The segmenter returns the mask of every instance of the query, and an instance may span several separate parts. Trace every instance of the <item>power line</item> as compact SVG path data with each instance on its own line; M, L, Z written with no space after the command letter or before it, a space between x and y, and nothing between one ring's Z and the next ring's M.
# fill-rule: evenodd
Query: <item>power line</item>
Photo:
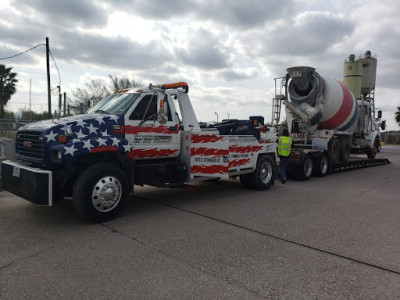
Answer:
M29 49L14 55L8 57L2 58L0 58L0 60L10 59L11 58L16 57L20 55L24 54L38 47L39 46L45 46L45 44L39 44Z
M61 78L59 70L54 58L49 48L49 52L52 59L54 63L58 73L59 81L59 86L61 89Z

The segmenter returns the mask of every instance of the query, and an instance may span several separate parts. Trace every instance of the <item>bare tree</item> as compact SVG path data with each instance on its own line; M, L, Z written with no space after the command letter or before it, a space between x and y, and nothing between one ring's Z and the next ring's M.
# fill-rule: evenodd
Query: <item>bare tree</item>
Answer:
M109 75L109 77L111 80L112 84L111 88L115 91L121 90L123 89L127 89L131 88L144 86L144 84L140 81L130 80L129 78L125 77L120 78Z

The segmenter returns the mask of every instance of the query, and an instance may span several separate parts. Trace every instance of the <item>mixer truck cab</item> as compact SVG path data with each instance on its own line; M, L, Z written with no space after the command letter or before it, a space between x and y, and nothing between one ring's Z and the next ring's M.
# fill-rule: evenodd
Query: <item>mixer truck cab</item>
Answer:
M133 192L133 185L149 185L159 187L183 187L192 182L220 178L234 178L239 177L242 184L247 187L260 190L266 190L274 184L276 165L279 161L277 154L277 145L264 138L261 134L264 128L260 117L223 124L215 124L214 128L200 128L188 95L188 86L184 81L170 84L151 85L147 88L124 90L106 97L89 110L87 114L33 123L19 129L16 140L16 150L19 161L2 161L2 188L36 204L52 206L53 202L65 196L72 196L74 205L79 214L93 222L102 222L115 217L121 210L129 192ZM180 105L177 111L175 101Z

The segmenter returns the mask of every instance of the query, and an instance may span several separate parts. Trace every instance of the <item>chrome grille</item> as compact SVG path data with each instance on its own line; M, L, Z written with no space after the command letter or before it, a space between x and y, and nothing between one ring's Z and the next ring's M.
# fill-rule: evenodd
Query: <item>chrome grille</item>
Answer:
M16 149L18 154L24 157L34 158L36 160L43 160L44 144L43 132L33 131L19 131L17 134L16 145Z

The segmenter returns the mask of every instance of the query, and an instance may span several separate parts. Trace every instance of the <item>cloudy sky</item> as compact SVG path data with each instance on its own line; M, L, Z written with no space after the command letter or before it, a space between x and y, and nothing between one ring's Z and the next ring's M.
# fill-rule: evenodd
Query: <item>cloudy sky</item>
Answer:
M359 55L369 50L378 56L376 95L376 106L382 109L390 130L399 129L394 120L395 107L400 105L400 1L394 0L345 0L324 1L316 0L136 0L93 1L71 0L3 0L0 12L0 58L7 57L43 43L49 36L51 51L60 72L60 80L55 65L51 61L51 77L52 87L56 87L61 80L61 90L71 97L71 91L89 79L107 79L108 75L125 76L148 83L161 83L179 81L187 81L190 87L190 95L199 120L206 121L215 121L218 113L219 120L227 118L246 118L250 115L263 115L267 122L271 120L272 98L274 94L274 77L285 76L286 68L296 65L308 65L316 68L321 75L341 80L343 75L343 63L350 53ZM40 46L26 54L10 59L0 60L0 64L11 66L18 75L18 91L12 98L6 108L15 111L20 108L29 108L29 83L32 79L32 109L36 111L47 111L47 95L45 47ZM53 111L57 100L53 95Z

